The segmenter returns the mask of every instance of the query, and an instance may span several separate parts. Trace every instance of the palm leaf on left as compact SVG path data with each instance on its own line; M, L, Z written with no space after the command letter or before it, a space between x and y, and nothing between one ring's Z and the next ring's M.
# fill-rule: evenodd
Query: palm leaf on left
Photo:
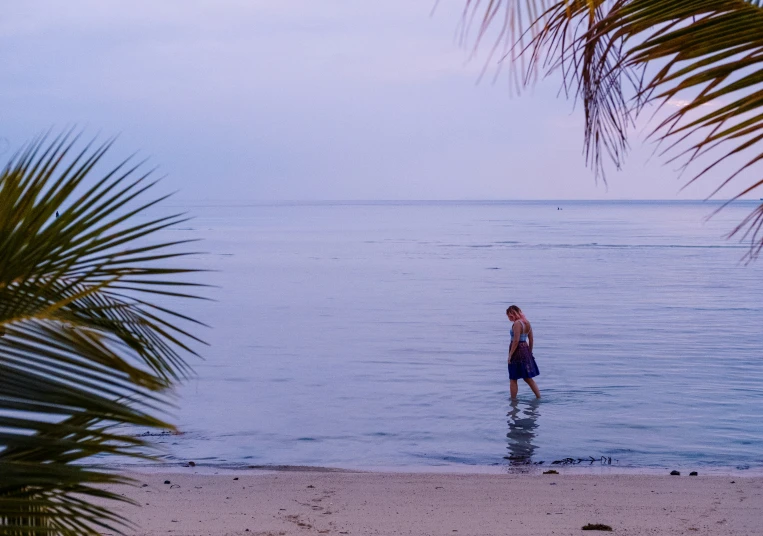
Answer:
M193 297L194 284L184 279L195 270L174 266L174 261L185 253L176 250L183 241L155 240L161 231L186 219L181 215L152 218L145 213L162 198L141 201L154 182L127 161L94 179L95 169L111 145L87 146L76 153L77 139L65 134L52 141L40 137L12 158L0 175L0 333L0 530L0 534L95 534L99 527L115 530L126 521L90 501L94 498L125 499L93 485L127 480L93 465L89 457L113 455L146 456L144 441L125 433L124 425L173 428L156 415L168 404L164 392L190 372L181 354L194 353L189 343L199 340L187 330L195 321L165 305L173 299Z

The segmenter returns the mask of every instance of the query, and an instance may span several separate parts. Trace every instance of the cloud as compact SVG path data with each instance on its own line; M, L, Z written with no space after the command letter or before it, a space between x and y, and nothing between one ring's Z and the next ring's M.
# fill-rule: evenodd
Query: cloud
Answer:
M677 108L682 108L688 106L693 102L691 100L683 99L670 99L665 103L669 106ZM724 105L724 103L718 100L712 100L714 101L707 102L700 105L702 107L718 107Z

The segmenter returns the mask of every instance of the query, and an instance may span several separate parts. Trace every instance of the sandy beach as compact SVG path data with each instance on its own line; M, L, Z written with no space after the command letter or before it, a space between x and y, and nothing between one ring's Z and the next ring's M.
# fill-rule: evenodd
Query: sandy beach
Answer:
M118 490L142 506L119 505L117 509L140 525L128 534L247 535L375 534L452 535L559 535L602 534L606 533L580 530L588 523L610 524L614 534L633 535L760 535L763 531L763 477L717 476L619 475L541 474L489 474L384 473L300 470L203 474L190 467L187 473L133 473L139 487Z

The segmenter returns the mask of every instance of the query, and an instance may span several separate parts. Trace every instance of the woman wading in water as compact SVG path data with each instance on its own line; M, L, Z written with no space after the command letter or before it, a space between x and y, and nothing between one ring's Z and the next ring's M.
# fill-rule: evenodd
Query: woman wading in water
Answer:
M512 400L517 397L518 389L518 379L523 379L530 387L537 398L541 398L540 392L533 378L540 373L532 353L533 343L533 336L532 327L519 307L512 304L505 312L512 323L511 334L511 342L508 357L508 368L510 379L510 392Z

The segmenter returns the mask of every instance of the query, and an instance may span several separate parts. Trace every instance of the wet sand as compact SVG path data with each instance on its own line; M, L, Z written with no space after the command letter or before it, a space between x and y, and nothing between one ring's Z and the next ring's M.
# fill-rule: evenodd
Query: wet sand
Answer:
M763 477L715 476L597 475L492 474L378 473L370 472L281 470L210 475L188 468L186 473L131 474L139 483L137 488L123 488L118 491L138 502L141 506L120 505L116 509L138 523L140 528L127 534L238 535L409 535L555 535L608 534L580 529L589 522L611 525L614 534L633 535L759 535L763 533Z

